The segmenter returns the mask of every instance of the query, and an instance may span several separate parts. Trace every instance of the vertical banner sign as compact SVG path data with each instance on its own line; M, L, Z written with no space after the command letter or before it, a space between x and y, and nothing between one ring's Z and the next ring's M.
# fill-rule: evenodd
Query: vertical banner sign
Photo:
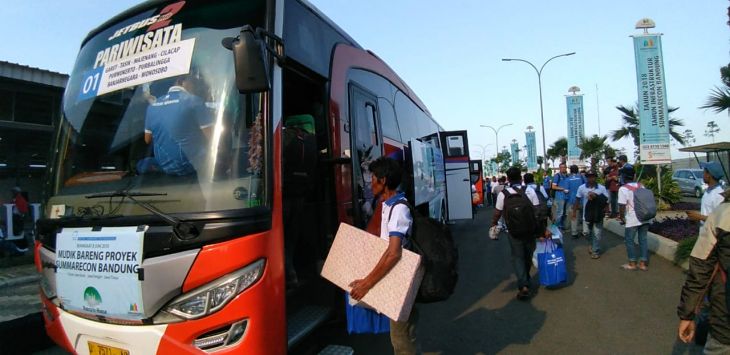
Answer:
M511 161L513 165L518 163L519 157L518 155L519 153L519 148L518 143L511 143L510 147Z
M567 136L568 146L568 164L571 165L580 163L581 150L578 146L582 141L585 134L584 127L583 95L571 95L566 97L568 132Z
M633 37L634 44L638 95L638 104L640 127L640 161L644 164L667 164L671 162L668 110L660 35L638 35Z
M537 170L537 166L536 137L534 131L525 132L526 137L527 153L527 165L528 171L533 171Z

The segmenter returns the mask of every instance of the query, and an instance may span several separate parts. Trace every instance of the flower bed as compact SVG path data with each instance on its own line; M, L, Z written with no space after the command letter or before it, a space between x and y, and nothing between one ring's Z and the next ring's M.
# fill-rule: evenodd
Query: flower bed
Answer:
M670 206L670 210L675 211L687 211L692 210L699 211L700 209L700 203L694 202L678 202Z
M651 232L665 237L675 241L680 242L685 239L696 237L699 232L699 222L693 221L684 218L677 217L673 218L667 218L661 221L656 221L651 224L649 228Z

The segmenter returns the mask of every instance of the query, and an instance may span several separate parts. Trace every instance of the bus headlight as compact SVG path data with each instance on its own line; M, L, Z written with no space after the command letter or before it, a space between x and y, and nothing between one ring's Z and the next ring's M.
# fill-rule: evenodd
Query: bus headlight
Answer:
M210 282L176 298L165 309L166 312L186 319L194 319L199 318L217 311L227 304L238 294L247 289L260 279L264 269L265 263L264 259L260 259L252 263L241 269Z

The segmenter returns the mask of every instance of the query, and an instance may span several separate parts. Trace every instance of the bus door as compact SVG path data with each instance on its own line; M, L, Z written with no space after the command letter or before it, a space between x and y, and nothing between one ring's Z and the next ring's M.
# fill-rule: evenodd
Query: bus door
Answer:
M349 94L349 102L351 142L351 155L353 171L353 203L352 210L354 225L365 230L376 208L371 186L371 177L368 167L371 162L382 156L382 143L377 106L377 97L361 87L350 83Z
M441 132L441 137L443 153L445 164L448 219L450 221L465 219L470 219L473 217L471 200L471 188L468 145L467 135L467 131L450 131L448 132Z
M438 220L446 223L445 191L446 179L445 175L443 155L440 145L438 134L434 134L429 136L410 140L408 144L406 159L406 169L410 171L412 179L409 185L410 189L408 197L416 207L427 206L429 217Z
M470 178L472 185L474 185L476 189L476 198L472 197L472 204L478 206L484 204L484 198L483 173L482 160L470 160Z

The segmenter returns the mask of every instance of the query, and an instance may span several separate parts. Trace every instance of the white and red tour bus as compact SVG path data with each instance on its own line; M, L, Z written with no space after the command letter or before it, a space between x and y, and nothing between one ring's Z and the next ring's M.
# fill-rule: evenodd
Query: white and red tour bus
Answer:
M368 229L380 217L369 186L368 162L382 155L405 156L404 164L418 175L407 189L419 211L446 220L444 163L439 126L416 95L386 63L359 44L305 0L148 1L125 11L94 30L83 41L64 96L50 167L42 218L38 221L34 260L40 273L43 315L48 335L66 351L82 354L179 354L183 353L284 354L302 344L312 331L342 310L343 295L318 275L340 222Z

